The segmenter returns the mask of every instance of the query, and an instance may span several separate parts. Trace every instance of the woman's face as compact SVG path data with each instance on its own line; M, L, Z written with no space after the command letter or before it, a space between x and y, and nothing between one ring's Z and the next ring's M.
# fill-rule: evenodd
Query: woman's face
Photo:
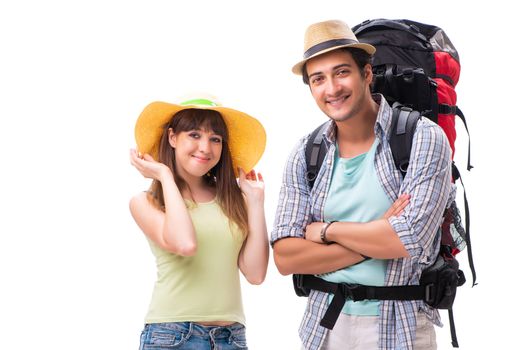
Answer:
M175 150L176 170L180 176L187 179L187 176L192 177L201 177L206 174L219 162L221 155L223 145L221 136L211 131L207 131L203 129L198 129L181 132L175 135L171 129L169 131L169 141L171 145Z

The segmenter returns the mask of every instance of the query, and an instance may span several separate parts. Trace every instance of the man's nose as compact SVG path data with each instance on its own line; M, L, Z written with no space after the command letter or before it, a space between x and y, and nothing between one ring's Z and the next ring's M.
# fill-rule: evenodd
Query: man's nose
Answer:
M329 78L326 83L327 83L326 89L329 96L330 95L337 95L337 94L340 90L341 86L337 79Z

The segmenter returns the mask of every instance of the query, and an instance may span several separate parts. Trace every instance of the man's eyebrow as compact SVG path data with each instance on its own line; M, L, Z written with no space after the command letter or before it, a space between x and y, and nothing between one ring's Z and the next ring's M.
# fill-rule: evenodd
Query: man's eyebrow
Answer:
M331 70L333 71L338 69L344 67L352 68L352 65L348 63L344 63L337 65L332 68ZM307 77L310 79L312 79L310 78L317 75L321 75L324 73L320 72L314 72Z
M318 76L324 74L320 72L316 72L311 74L307 77L310 79L315 76Z
M345 63L338 65L332 68L334 69L331 70L334 70L344 67L352 68L352 65L349 63Z

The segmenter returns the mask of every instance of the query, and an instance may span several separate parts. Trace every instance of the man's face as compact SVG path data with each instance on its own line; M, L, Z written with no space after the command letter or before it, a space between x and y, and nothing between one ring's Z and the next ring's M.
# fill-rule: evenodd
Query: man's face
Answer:
M364 71L365 75L363 78L358 67L351 54L344 50L336 50L310 59L307 63L306 67L309 80L309 85L314 99L319 107L327 116L336 121L343 121L352 117L362 111L364 104L369 96L369 84L372 78L371 67L367 65Z

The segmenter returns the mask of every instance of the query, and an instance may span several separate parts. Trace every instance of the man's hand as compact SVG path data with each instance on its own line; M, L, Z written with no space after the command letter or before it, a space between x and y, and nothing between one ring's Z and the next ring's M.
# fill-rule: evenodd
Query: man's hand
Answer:
M324 222L313 222L306 227L305 238L313 242L319 243L323 243L320 237L320 233L322 229L325 224Z
M382 218L386 219L392 216L396 216L401 214L406 206L409 204L410 194L402 194L391 206L382 217ZM326 223L322 222L313 222L306 227L305 238L313 242L320 243L325 243L321 240L320 233L322 229Z
M382 218L387 219L392 216L396 216L400 215L403 211L403 210L409 203L410 195L408 194L403 194L399 196L399 197L385 213L382 217Z

